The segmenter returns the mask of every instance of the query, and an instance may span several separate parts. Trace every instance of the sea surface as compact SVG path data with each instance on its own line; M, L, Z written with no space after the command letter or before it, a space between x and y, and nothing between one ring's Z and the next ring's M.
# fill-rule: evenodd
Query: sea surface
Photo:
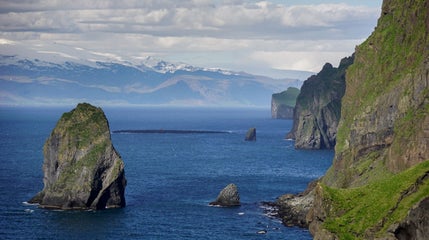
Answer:
M284 140L284 135L292 128L292 121L271 119L269 109L133 108L104 108L111 131L128 129L139 130L191 130L222 131L226 133L163 134L151 133L112 133L112 141L125 163L125 172L128 183L125 194L127 203L126 208L101 211L56 211L41 209L25 203L43 188L43 145L62 113L72 108L2 108L0 113L0 239L312 239L307 229L284 227L279 220L265 216L261 201L273 201L283 193L297 193L304 190L308 182L322 176L330 165L333 158L333 151L316 151L294 150L293 141ZM221 190L229 183L234 183L238 186L242 206L229 208L209 207L209 202L213 201ZM256 127L257 142L243 141L249 127ZM266 234L257 234L261 230L267 230Z

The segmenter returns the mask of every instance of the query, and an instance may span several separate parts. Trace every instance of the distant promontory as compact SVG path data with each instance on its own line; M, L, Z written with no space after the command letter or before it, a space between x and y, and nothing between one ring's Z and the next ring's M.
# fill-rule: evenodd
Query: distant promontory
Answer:
M271 112L272 118L279 119L293 119L294 109L296 102L297 97L301 91L297 88L293 87L289 87L287 90L280 93L277 93L272 95L271 104Z

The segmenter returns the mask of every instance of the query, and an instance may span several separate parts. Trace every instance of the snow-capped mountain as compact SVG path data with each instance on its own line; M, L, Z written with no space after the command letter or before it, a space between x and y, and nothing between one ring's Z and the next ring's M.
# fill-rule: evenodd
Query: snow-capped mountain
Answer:
M87 53L80 49L74 49L81 54L79 58L60 52L20 52L16 50L9 52L1 47L0 64L0 105L71 105L85 101L103 106L116 105L146 106L151 105L182 106L248 106L269 107L272 93L283 91L290 86L299 87L303 83L299 80L293 79L277 79L217 69L208 69L195 67L181 63L175 64L151 57L131 61L104 55L100 53ZM102 56L101 60L94 56Z

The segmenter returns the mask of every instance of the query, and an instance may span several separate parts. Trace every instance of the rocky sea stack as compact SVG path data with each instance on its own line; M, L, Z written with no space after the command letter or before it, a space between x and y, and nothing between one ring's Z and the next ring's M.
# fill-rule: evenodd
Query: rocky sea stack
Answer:
M245 141L256 141L256 128L250 128L247 132L245 137Z
M231 183L232 184L227 185L219 194L215 201L210 203L209 205L214 206L230 207L235 206L240 206L240 199L237 186L236 185Z
M112 145L110 134L109 125L102 109L83 102L70 112L64 113L44 145L44 161L43 165L44 179L44 189L28 202L37 203L43 208L64 209L99 209L125 207L124 195L126 183L123 161Z

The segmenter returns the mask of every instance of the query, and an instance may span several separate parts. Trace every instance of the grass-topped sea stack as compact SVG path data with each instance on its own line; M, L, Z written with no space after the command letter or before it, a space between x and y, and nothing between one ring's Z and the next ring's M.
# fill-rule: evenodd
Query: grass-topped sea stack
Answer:
M102 110L87 103L78 105L74 110L64 113L44 145L44 162L43 166L44 176L44 189L28 202L41 204L39 207L59 209L99 209L125 207L124 193L126 184L123 161L112 145L108 122Z

